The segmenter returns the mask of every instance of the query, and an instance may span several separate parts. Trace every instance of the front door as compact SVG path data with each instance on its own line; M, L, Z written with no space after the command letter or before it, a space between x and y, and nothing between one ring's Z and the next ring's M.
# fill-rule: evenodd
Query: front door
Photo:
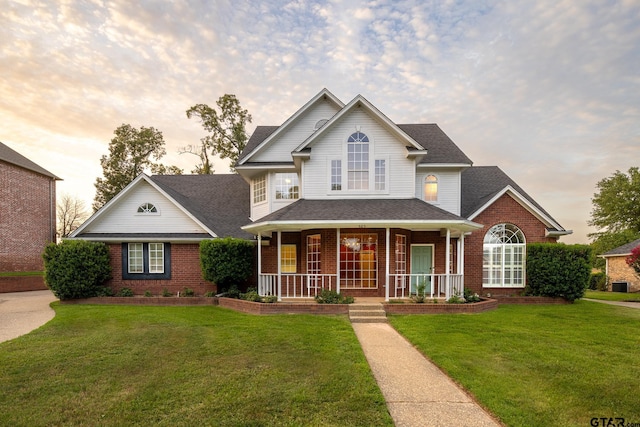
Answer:
M433 245L411 245L411 293L415 294L418 283L419 284L425 283L425 294L431 293L431 279L433 260Z

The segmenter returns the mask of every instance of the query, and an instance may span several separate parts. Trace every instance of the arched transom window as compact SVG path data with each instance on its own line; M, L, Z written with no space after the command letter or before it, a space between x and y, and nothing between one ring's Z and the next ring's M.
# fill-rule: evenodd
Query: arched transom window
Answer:
M438 199L438 178L434 175L427 175L424 180L424 200L430 202L436 202Z
M358 131L349 136L347 143L347 178L349 190L369 190L369 139L366 134Z
M138 213L158 213L158 211L156 207L151 203L147 202L139 206L137 210Z
M498 224L489 229L485 235L483 246L483 287L524 287L525 281L525 255L526 243L524 234L517 226L507 223Z

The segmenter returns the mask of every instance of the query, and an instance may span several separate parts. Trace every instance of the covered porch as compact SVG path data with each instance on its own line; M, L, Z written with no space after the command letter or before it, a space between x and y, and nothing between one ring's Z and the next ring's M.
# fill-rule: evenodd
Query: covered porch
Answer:
M258 293L263 296L276 295L279 300L313 298L325 289L356 297L381 297L385 300L408 298L418 293L432 299L439 298L447 299L454 295L462 295L464 290L465 235L482 226L416 199L403 200L390 204L388 200L333 200L307 201L303 199L243 228L256 235L258 245L257 266ZM361 208L369 207L382 218L355 219L345 211L345 205L352 209L354 205ZM324 208L331 207L330 214L317 209L320 205ZM329 214L336 219L321 218Z

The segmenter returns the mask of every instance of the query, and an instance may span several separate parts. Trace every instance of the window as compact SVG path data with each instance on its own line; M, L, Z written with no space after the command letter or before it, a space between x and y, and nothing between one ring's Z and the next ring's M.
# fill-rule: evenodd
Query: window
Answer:
M386 184L386 164L385 160L375 160L375 190L385 190Z
M122 278L131 280L140 279L171 279L170 268L171 262L170 258L171 250L171 245L168 243L153 242L149 243L122 243Z
M341 287L348 288L377 288L377 234L346 234L342 236L340 244L340 271Z
M299 198L299 194L298 175L295 173L278 173L275 180L276 192L276 200L290 200Z
M307 273L311 275L321 274L321 234L311 235L307 236Z
M342 160L331 160L331 191L338 191L342 189Z
M145 203L141 205L137 208L137 213L158 213L157 209L153 204L149 203Z
M266 201L266 176L263 176L252 181L253 199L254 204L260 203Z
M526 244L524 235L518 227L512 224L499 224L492 227L485 235L483 247L483 287L524 287L525 257L525 250Z
M347 149L347 181L349 190L369 190L369 138L365 134L358 131L354 133L348 138Z
M406 235L396 235L395 254L395 270L396 274L406 274L407 268L406 239Z
M434 175L427 175L424 180L424 200L430 202L434 202L438 200L438 178Z
M296 246L295 244L286 244L281 246L281 273L296 273L297 270Z

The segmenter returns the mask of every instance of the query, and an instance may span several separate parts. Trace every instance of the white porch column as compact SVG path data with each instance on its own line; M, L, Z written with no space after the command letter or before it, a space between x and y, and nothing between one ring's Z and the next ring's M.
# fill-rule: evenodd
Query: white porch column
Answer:
M460 268L458 271L462 278L464 284L464 268L465 264L464 260L465 256L465 234L463 233L462 232L459 240L460 244L459 256L460 264Z
M386 276L385 297L385 301L388 303L390 294L390 230L387 226L386 231Z
M261 235L262 234L258 233L257 238L257 274L258 292L260 296L264 292L261 285L262 280L261 277L261 258L262 260L261 253Z
M336 256L336 292L339 293L340 291L340 228L337 228L336 231L337 240L336 251L337 255Z
M445 283L446 289L445 294L447 301L451 297L450 292L450 259L451 261L450 245L451 233L449 228L447 228L446 233L446 242L445 273L446 271L445 279Z
M279 229L277 232L277 281L278 287L277 291L278 301L282 301L282 278L281 273L282 275L281 268L281 232Z

